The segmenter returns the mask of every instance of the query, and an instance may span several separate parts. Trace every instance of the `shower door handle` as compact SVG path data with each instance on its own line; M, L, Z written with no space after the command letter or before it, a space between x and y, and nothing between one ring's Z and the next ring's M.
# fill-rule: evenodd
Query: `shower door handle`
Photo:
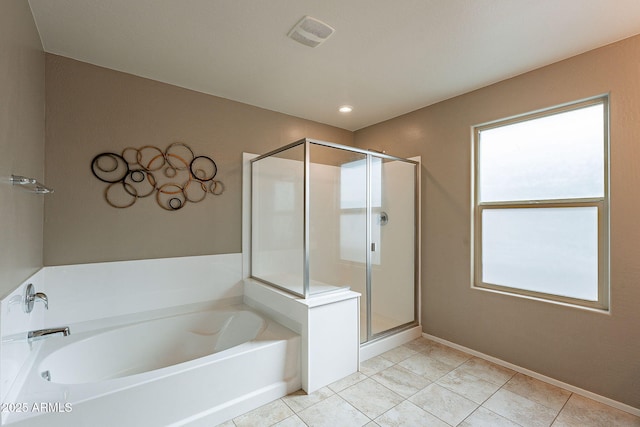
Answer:
M371 252L375 252L376 250L376 243L371 243Z

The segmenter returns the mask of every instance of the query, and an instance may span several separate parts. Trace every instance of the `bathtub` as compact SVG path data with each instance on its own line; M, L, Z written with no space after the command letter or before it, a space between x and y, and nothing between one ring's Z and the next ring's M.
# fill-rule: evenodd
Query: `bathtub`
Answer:
M32 359L27 367L23 384L14 402L2 404L6 424L18 426L146 426L215 425L300 388L299 336L243 305L223 309L196 311L166 316L155 314L153 319L123 325L87 328L79 325L77 334L71 324L71 336L51 336L35 343Z

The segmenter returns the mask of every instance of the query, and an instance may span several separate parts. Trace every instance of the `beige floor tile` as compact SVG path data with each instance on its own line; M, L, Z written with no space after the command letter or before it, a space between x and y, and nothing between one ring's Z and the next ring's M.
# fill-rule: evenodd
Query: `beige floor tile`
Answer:
M411 356L416 354L417 352L408 348L404 346L399 346L380 355L380 356L394 363L397 363Z
M434 343L434 342L423 337L420 337L416 339L404 344L403 346L413 351L420 352L428 350Z
M380 427L418 427L422 426L435 427L449 427L448 424L408 401L404 401L383 414L375 420Z
M297 414L304 423L311 427L325 427L348 426L357 427L362 426L370 422L369 418L348 403L338 395L334 395L302 411Z
M457 366L465 362L473 357L473 356L469 354L452 348L441 344L436 344L438 345L433 345L425 351L423 353L431 357L451 365Z
M520 427L519 425L483 407L480 407L463 421L458 427Z
M612 426L621 427L640 426L640 418L623 411L611 407L576 394L572 394L568 401L558 416L556 425L570 426L579 425L584 427L599 426Z
M359 371L367 376L371 376L393 365L394 363L380 356L376 356L361 363Z
M434 382L457 367L455 366L430 357L422 353L419 353L398 363L398 365L416 374L424 376Z
M500 386L482 379L460 370L456 369L437 381L438 384L471 400L481 405L486 400L500 388Z
M508 369L482 359L473 357L430 340L420 338L362 363L365 372L356 372L310 395L298 391L219 425L218 427L269 426L287 427L360 426L380 427L395 426L432 426L485 427L548 426L552 422L553 427L640 427L640 418Z
M385 387L379 383L371 379L367 379L340 392L339 395L350 404L370 418L373 419L403 401L403 397Z
M337 393L351 386L368 378L368 377L360 372L357 372L353 374L343 378L333 383L328 386L331 390Z
M253 427L270 426L283 420L295 414L282 400L279 399L233 419L236 426L241 427Z
M525 427L547 427L551 425L555 418L558 412L540 404L507 390L501 389L488 399L482 406L500 415Z
M294 412L298 412L325 399L334 394L332 390L327 387L324 387L311 394L307 394L302 390L297 391L282 398L282 399Z
M598 427L596 426L591 426L579 420L560 414L553 423L551 427Z
M503 387L505 389L529 399L533 401L558 411L563 407L571 395L569 391L533 378L519 373L518 373L508 381Z
M479 405L445 388L434 383L412 396L408 400L440 419L454 426L458 424L474 411Z
M371 377L371 378L403 397L407 398L429 385L431 381L422 376L416 374L398 365L395 365L382 371Z
M461 372L467 373L500 386L504 385L515 373L515 371L498 365L479 358L474 357L461 365L458 369Z
M275 427L307 427L307 426L297 415L293 415L278 423L273 426Z

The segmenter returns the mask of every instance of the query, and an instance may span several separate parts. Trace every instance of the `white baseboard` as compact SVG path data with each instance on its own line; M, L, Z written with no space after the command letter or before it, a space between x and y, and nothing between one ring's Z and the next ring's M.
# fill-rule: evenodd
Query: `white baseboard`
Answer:
M366 343L360 346L360 361L361 363L367 360L408 342L421 336L421 326L415 326L415 327L402 331L370 343Z
M422 333L423 337L429 339L488 361L515 371L539 380L570 391L574 393L601 403L626 412L636 416L640 416L640 409L631 406L577 387L538 373L477 351L454 343L426 333Z

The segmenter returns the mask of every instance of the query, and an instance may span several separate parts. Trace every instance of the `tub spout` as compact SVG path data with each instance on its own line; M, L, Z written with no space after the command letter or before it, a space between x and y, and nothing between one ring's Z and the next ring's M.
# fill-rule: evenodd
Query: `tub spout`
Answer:
M44 338L50 335L58 334L60 333L64 336L70 335L70 330L68 326L64 326L66 327L53 328L29 331L27 337L29 342L40 338Z

